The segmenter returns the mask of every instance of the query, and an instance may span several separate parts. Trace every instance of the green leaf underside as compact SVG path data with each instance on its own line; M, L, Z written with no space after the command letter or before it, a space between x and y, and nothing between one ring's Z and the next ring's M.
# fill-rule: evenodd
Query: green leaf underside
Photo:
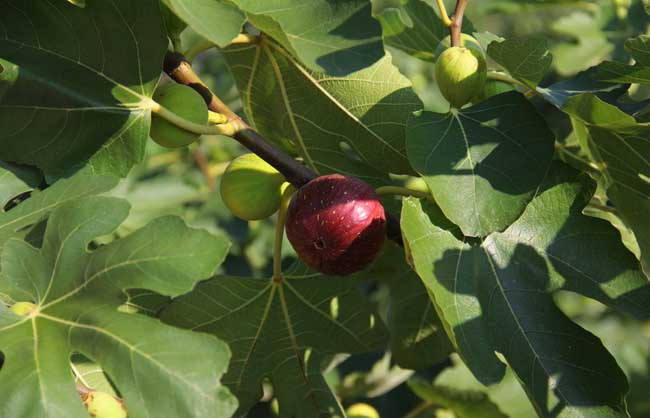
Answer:
M404 122L410 113L421 108L421 102L412 90L410 83L392 64L389 55L370 67L345 77L335 77L309 71L274 42L265 39L257 45L225 49L225 56L234 75L243 100L246 113L253 126L264 136L303 158L306 165L322 174L334 172L357 176L373 183L385 181L385 172L412 173L406 157L404 131Z
M505 229L520 215L540 184L552 159L554 136L529 102L519 93L513 92L496 96L472 107L445 114L425 112L408 120L407 137L407 150L412 166L424 179L445 216L458 225L464 234L470 236L485 236L492 232Z
M37 171L27 167L23 167L0 161L0 214L4 207L14 198L24 193L35 189L41 183L42 177Z
M322 361L325 355L340 352L354 353L367 351L380 347L386 337L384 326L348 278L323 277L299 266L287 273L283 282L279 283L266 279L219 277L200 284L193 292L178 299L164 310L162 317L166 322L216 335L228 343L233 353L233 358L223 381L238 398L241 407L235 415L242 418L261 396L261 386L264 378L270 379L280 406L280 415L287 418L332 417L343 417L343 411L321 375Z
M607 193L625 222L633 231L641 252L641 259L646 273L650 275L650 202L650 124L638 124L633 118L615 107L604 102L593 94L583 94L570 99L563 108L564 111L579 119L586 124L597 155L595 157L599 159L608 183Z
M280 43L311 70L339 76L343 76L370 66L384 55L380 24L371 17L371 3L366 0L342 0L338 1L324 0L230 0L241 9L245 11L250 22Z
M32 301L39 307L32 317L18 317L1 304L0 309L0 348L6 359L0 374L0 417L87 418L88 414L77 393L70 367L70 358L73 353L80 353L98 364L109 376L124 398L131 418L172 415L186 417L229 416L236 409L236 401L218 381L225 371L230 355L226 345L213 337L173 328L145 316L118 312L116 308L126 300L125 291L130 288L144 288L166 295L174 296L189 291L197 281L210 276L227 253L228 243L203 231L190 229L178 217L159 218L140 230L91 252L87 250L90 239L111 233L127 215L129 207L125 201L107 197L89 197L59 206L48 219L42 247L38 249L21 240L12 239L5 244L2 254L2 276L0 280L0 293L10 301ZM187 361L187 352L201 358L200 362Z
M245 21L245 15L236 7L230 4L220 0L164 0L164 2L174 13L198 33L205 38L221 47L228 45L233 38L239 34Z
M461 418L508 418L484 393L470 390L462 390L447 386L429 383L418 379L415 379L408 382L409 387L422 399L436 405L453 412L456 417Z
M504 68L513 77L534 89L538 85L550 68L552 61L552 56L548 50L547 40L541 39L530 38L528 39L508 39L502 42L492 42L488 47L487 52L490 57Z
M402 217L402 231L413 256L415 268L428 289L449 335L475 376L484 383L495 383L503 377L504 367L494 353L499 351L514 370L541 417L625 417L624 396L628 388L626 379L614 360L597 338L569 320L553 303L552 292L559 290L569 290L590 297L626 313L642 318L649 318L650 284L641 271L637 259L622 246L617 230L604 221L580 214L593 192L593 184L589 179L558 163L551 169L543 186L519 219L503 233L493 233L479 246L471 246L457 240L449 233L435 226L421 210L418 200L410 198L405 201Z
M84 9L65 2L25 2L6 0L0 18L0 65L8 69L0 74L0 90L5 90L0 96L0 156L3 160L36 165L49 174L60 175L89 159L96 171L124 176L133 165L142 159L150 121L150 112L142 102L143 98L150 97L159 77L161 65L167 44L164 34L158 0L122 0L90 2Z

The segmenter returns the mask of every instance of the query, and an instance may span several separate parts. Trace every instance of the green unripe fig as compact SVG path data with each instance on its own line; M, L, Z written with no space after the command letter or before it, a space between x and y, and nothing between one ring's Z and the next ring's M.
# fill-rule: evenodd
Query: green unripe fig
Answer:
M249 153L235 158L226 169L221 179L221 195L225 204L235 216L245 220L258 220L267 218L277 211L280 205L282 190L282 185L286 180L278 171L255 154Z
M472 98L472 103L478 103L496 95L515 90L512 84L502 81L496 80L487 80L483 88L476 96Z
M437 60L435 67L435 75L440 91L453 107L460 108L471 100L475 95L481 91L486 80L487 74L486 63L484 57L478 57L468 49L464 47L453 47L444 51Z
M462 33L461 36L461 46L470 49L477 57L480 56L485 58L485 52L482 47L478 40L468 34ZM444 51L451 47L451 37L448 35L440 41L438 46L435 51L435 57L439 57Z
M36 305L34 303L28 302L18 302L14 304L9 308L13 313L14 313L19 316L26 316L30 314L36 309Z
M85 398L84 403L90 416L94 418L127 418L128 414L123 404L113 396L107 393L99 391L91 391Z
M206 125L208 121L208 109L206 104L200 94L190 87L183 85L170 83L157 88L154 94L153 99L162 106L181 117L189 121L197 124ZM197 140L200 135L185 130L177 126L154 113L152 119L150 131L150 136L155 142L164 147L175 148L186 146Z
M375 408L368 404L364 403L357 403L352 405L346 410L346 414L348 418L381 418L378 412Z

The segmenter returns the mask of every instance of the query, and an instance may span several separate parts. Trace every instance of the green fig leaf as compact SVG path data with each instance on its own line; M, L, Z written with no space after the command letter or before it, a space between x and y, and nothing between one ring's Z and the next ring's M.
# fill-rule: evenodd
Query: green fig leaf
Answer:
M514 78L534 89L539 84L550 68L553 58L548 49L548 45L545 39L530 38L526 39L520 39L514 38L499 42L493 42L489 44L487 51L488 56L504 68Z
M327 416L344 416L339 404L322 376L322 366L326 355L342 352L357 353L379 348L386 339L385 327L355 287L354 281L344 277L324 277L298 265L285 274L283 281L234 277L218 277L200 284L193 292L177 299L162 312L162 319L168 323L215 335L227 342L233 353L233 359L223 381L237 397L241 405L235 417L243 417L261 396L263 379L268 378L273 386L275 395L279 402L281 416L316 418Z
M405 201L402 217L402 231L413 256L415 268L427 287L450 337L474 375L483 383L495 383L503 377L504 366L495 355L495 351L500 353L514 371L541 417L571 417L598 411L602 416L627 417L623 398L629 387L625 376L599 339L570 320L555 306L552 295L559 290L567 290L590 297L621 311L642 318L649 318L650 283L641 271L638 261L622 244L617 230L605 221L583 215L582 210L593 194L595 184L587 177L558 162L550 169L545 181L520 218L505 231L492 233L478 246L459 241L437 226L423 213L417 200L410 198Z
M412 165L424 179L445 216L459 227L466 236L485 236L492 232L504 229L517 219L533 196L544 176L552 159L554 137L542 117L538 115L533 106L519 93L511 92L493 97L475 106L445 114L426 112L409 120L407 130L407 150Z
M650 217L646 214L650 213L650 160L646 157L650 155L650 123L637 123L635 119L614 106L603 101L593 94L583 94L570 98L562 109L586 124L593 153L605 176L608 197L613 202L621 217L633 232L640 248L642 262L646 273L650 275Z
M234 46L225 50L225 55L243 98L244 108L253 127L264 136L292 153L302 157L305 164L320 174L336 172L359 177L371 183L385 182L386 172L403 173L413 172L406 157L404 127L404 122L412 112L421 108L421 102L412 90L410 81L401 75L388 55L368 68L344 77L335 77L310 71L292 57L278 45L269 40L256 45Z
M91 1L84 9L65 2L25 2L9 0L4 3L0 23L4 29L0 39L0 67L5 68L0 74L0 124L3 128L0 138L0 160L39 166L47 174L57 176L67 174L86 161L99 173L125 176L131 167L142 160L150 123L150 98L161 74L161 65L167 46L158 0L138 0Z
M225 1L217 0L163 0L170 10L191 27L195 31L203 37L221 47L228 45L232 39L240 33L245 20L245 14L233 5Z
M209 277L224 258L229 246L227 241L203 231L188 228L180 218L170 217L160 218L125 238L114 241L93 251L87 251L92 239L112 232L128 214L129 204L121 199L95 196L76 200L59 206L49 215L41 249L34 247L23 240L11 239L3 246L0 292L9 303L24 301L36 303L36 308L29 316L17 316L3 305L0 309L0 348L5 360L0 373L0 400L3 415L19 417L87 418L88 414L81 402L70 367L71 354L80 353L98 364L123 396L130 418L142 418L167 415L171 410L183 417L228 416L236 409L236 400L219 382L231 355L226 345L212 336L176 329L147 316L119 312L118 307L126 301L125 290L133 288L144 288L164 295L175 296L188 291L200 280ZM198 360L187 359L188 351Z
M0 161L0 213L4 211L5 206L14 198L22 194L33 190L39 186L42 180L42 176L38 171L28 167L16 165Z
M248 20L256 27L279 43L310 70L337 76L344 76L370 66L380 59L384 54L380 24L371 17L371 3L366 0L347 0L341 1L321 0L266 0L262 2L258 0L230 0L247 14Z

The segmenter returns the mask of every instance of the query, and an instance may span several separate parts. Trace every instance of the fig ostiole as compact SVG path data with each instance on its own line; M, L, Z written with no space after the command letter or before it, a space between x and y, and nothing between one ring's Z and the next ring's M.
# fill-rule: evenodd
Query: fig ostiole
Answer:
M180 84L169 83L171 84L165 84L156 89L153 98L158 104L184 119L195 124L207 125L208 121L208 109L204 100L200 94L190 87ZM188 131L153 113L150 131L150 137L158 144L164 147L171 148L176 148L186 146L197 140L201 135Z
M28 302L16 302L8 308L15 314L19 316L27 316L31 314L36 311L37 307L34 303Z
M229 165L222 176L220 190L223 201L231 212L236 216L245 220L259 220L267 218L277 211L280 205L282 193L282 185L286 181L285 177L269 164L255 154L249 153L235 158Z
M451 47L444 51L437 60L435 67L435 75L437 83L442 94L454 108L460 108L469 102L474 96L480 92L484 85L487 77L487 69L485 60L482 56L478 56L469 49L464 47Z
M310 267L327 275L345 276L362 270L376 257L383 245L386 235L386 218L384 208L373 188L359 179L336 174L316 178L305 185L294 195L287 212L286 229L287 237L301 260Z
M89 414L93 418L127 418L128 416L126 408L122 402L110 394L102 391L91 391L86 394L83 400Z

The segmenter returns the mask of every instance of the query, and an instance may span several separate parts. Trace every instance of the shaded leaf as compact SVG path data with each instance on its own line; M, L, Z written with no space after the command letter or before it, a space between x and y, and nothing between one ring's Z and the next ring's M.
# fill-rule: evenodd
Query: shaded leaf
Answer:
M158 0L122 0L89 2L84 9L65 2L28 2L8 0L3 3L3 12L0 16L0 66L6 69L0 73L0 90L7 90L0 94L0 159L38 166L48 174L62 175L89 159L95 171L125 176L133 165L142 160L150 122L149 100L160 75L163 57L167 47Z
M176 415L189 417L230 416L237 402L219 382L230 356L226 345L213 337L173 328L143 315L121 313L117 309L126 299L124 291L137 287L172 296L188 291L196 282L209 276L226 255L228 243L203 231L190 229L178 218L160 218L137 232L91 252L86 251L90 240L113 231L128 214L128 204L122 200L105 197L90 197L60 206L49 217L42 248L36 248L23 241L14 239L8 241L3 250L0 290L10 301L32 301L38 306L29 316L19 317L1 305L0 311L0 350L4 353L5 362L0 374L0 400L2 415L21 417L84 418L88 416L77 393L70 367L70 354L79 353L95 361L109 376L124 398L131 418L166 416L171 410ZM188 351L197 357L188 358Z
M641 251L641 259L646 273L650 275L650 217L646 214L650 213L650 141L650 125L638 123L630 116L590 94L583 94L570 99L562 110L579 119L587 125L595 153L595 158L600 162L607 181L607 194L618 210L622 218L634 232Z
M405 201L402 222L405 239L412 252L416 269L432 294L432 298L449 325L447 329L473 373L484 383L498 360L494 359L488 364L476 360L478 352L487 361L489 354L497 350L514 370L540 415L544 417L570 417L598 412L593 416L626 417L623 396L628 390L626 378L614 360L597 338L569 320L554 304L551 293L562 288L589 296L618 309L645 318L649 317L650 284L640 271L638 263L621 243L617 231L606 222L582 215L581 211L593 192L593 185L586 175L580 175L565 166L555 165L545 183L519 220L502 233L493 233L479 246L470 246L454 240L429 221L420 210L418 202L412 199ZM595 239L579 239L593 235Z
M228 343L233 353L233 358L224 382L238 398L241 406L235 416L242 417L260 399L263 379L270 379L280 406L280 415L284 417L301 417L343 416L340 406L321 375L322 364L325 355L341 352L354 353L367 351L380 347L386 338L384 326L348 278L324 277L299 266L287 273L282 282L265 279L218 277L200 284L193 292L178 299L163 311L162 318L167 322L218 336Z
M442 40L449 35L449 30L443 23L432 5L422 0L404 0L400 6L386 8L376 16L382 27L384 42L388 45L406 52L411 55L423 60L432 61L436 59L436 50ZM463 23L463 32L472 33L473 27L470 21L466 18Z
M519 216L541 182L553 155L553 135L530 103L519 93L513 92L495 96L475 106L446 114L424 113L408 121L407 135L408 139L407 150L412 165L427 183L435 200L447 218L459 226L466 236L484 236L494 231L503 230Z
M493 42L488 46L487 53L491 58L509 72L511 76L534 89L541 81L550 68L553 59L548 49L547 41L543 39L537 39L533 38L525 39L518 39L508 39L502 42Z
M410 113L422 107L421 102L411 89L410 81L401 75L391 62L391 57L387 56L369 68L345 77L335 77L309 71L275 43L265 40L259 44L225 49L225 55L242 95L246 113L251 123L261 134L303 158L306 165L322 174L334 172L354 175L372 182L383 181L386 172L405 173L411 172L406 156L405 147L404 122Z
M245 21L245 15L238 8L227 2L220 0L163 0L170 10L191 27L196 32L208 40L222 47L227 46L233 38L239 34Z
M384 55L380 24L371 17L371 3L366 0L266 0L262 2L258 0L230 0L246 13L251 23L280 43L311 70L338 76L346 75L370 66Z

